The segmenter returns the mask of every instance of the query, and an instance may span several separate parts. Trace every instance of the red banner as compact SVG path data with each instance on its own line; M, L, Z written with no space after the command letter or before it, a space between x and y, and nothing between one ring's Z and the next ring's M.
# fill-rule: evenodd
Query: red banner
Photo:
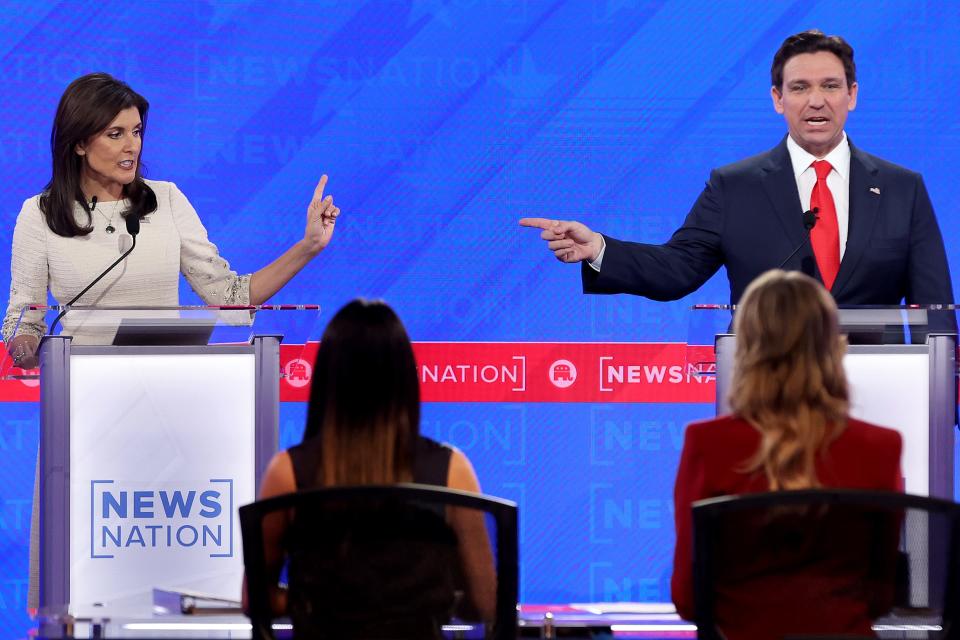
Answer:
M713 403L715 396L713 348L708 346L690 346L680 343L505 343L423 342L414 345L423 402L576 402ZM281 345L281 402L307 401L317 343L302 345ZM0 401L38 401L39 381L34 379L0 381Z
M39 380L36 376L37 371L29 372L21 372L18 368L4 373L16 375L24 374L24 377L20 379L4 379L0 380L0 402L38 402L40 397Z
M423 402L593 402L712 403L715 397L713 348L674 343L505 343L421 342L414 345ZM311 367L316 346L311 344L304 349L295 345L280 349L284 376L280 399L287 401L305 401L308 396Z

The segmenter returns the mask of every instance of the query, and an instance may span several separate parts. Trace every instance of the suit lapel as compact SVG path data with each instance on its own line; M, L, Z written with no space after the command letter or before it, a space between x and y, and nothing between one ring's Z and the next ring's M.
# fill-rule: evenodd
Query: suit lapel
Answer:
M851 157L849 191L848 237L844 254L832 292L836 298L849 283L867 246L875 224L883 186L879 179L879 169L869 156L860 151L850 143Z
M803 227L799 193L786 143L786 136L780 144L770 151L767 162L761 165L762 181L763 187L787 235L794 246L803 242L805 238L805 231Z

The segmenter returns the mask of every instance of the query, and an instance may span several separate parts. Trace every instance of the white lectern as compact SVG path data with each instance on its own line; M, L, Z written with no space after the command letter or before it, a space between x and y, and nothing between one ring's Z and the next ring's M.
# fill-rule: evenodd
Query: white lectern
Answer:
M196 309L211 316L209 308L146 309L84 309L86 324L104 345L80 345L67 336L45 336L40 349L41 392L40 483L40 606L43 611L89 616L93 612L150 613L154 588L201 593L238 601L243 569L237 506L253 501L262 473L278 446L280 335L257 335L229 344L205 344L213 325L203 331L204 319L198 323ZM249 337L254 316L280 307L233 308L215 311L214 325L231 324ZM183 339L199 344L176 344Z

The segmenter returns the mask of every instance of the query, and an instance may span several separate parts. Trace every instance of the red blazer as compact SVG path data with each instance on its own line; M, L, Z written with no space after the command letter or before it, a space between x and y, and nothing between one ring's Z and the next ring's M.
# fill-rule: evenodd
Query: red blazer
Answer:
M737 470L758 451L761 439L759 432L742 419L725 416L714 419L692 423L687 428L675 486L676 545L672 581L672 598L681 617L692 621L695 615L692 568L692 503L701 499L724 495L764 492L770 490L763 471L747 474ZM823 624L848 628L849 633L871 635L871 617L862 602L835 603L831 608L831 621L815 621L810 614L813 604L823 605L822 598L806 607L800 596L792 599L789 610L782 610L782 593L791 586L783 584L783 576L767 585L758 580L756 593L738 594L734 598L717 597L716 621L729 639L779 637L774 631L779 628L793 632L816 633ZM903 489L900 465L902 442L899 432L850 418L846 428L817 461L817 476L822 486L828 487L899 491Z

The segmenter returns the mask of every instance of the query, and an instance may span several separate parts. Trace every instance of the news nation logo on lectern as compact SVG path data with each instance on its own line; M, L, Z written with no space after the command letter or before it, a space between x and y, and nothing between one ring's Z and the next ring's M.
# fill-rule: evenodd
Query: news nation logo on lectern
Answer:
M234 553L233 538L233 479L211 479L199 486L168 488L149 488L140 483L136 486L111 480L91 480L91 503L90 546L91 558L113 558L138 553L150 553L167 549L180 551L192 549L210 557L232 557Z

